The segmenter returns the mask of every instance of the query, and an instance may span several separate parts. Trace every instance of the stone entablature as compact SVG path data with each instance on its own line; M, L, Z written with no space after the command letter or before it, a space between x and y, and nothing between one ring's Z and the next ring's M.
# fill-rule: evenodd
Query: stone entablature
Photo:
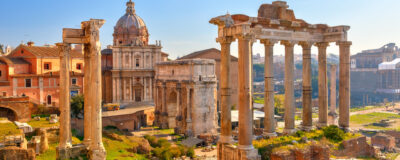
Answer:
M195 136L206 133L209 134L216 134L217 122L217 96L216 92L217 82L214 67L215 69L215 60L193 59L191 60L180 60L165 62L161 62L157 64L156 75L156 108L155 112L156 116L155 124L163 128L174 128L176 133L181 134L185 134L189 136Z

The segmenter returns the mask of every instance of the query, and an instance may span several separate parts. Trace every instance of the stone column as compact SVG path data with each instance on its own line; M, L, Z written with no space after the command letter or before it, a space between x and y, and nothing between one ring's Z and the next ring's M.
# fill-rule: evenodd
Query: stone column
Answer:
M187 86L186 88L187 94L187 117L186 121L187 125L186 131L186 135L190 137L190 136L194 136L191 134L193 133L192 130L192 120L191 115L192 113L191 108L192 110L191 102L190 89L191 88Z
M267 40L261 40L261 43L263 43L265 47L265 79L265 84L264 95L265 99L264 104L264 111L265 115L264 124L264 136L267 137L274 137L278 135L275 133L276 125L275 127L274 100L274 85L273 80L274 76L273 69L273 49L274 45L276 42L275 41Z
M312 76L311 61L311 51L312 43L308 42L300 42L301 47L302 45L303 51L303 94L302 92L303 98L303 107L302 120L303 120L302 124L302 128L304 131L308 131L312 129L312 91L311 80Z
M325 127L327 126L328 108L328 97L327 76L327 69L326 54L326 50L329 45L329 43L325 42L320 42L315 44L318 48L318 93L319 115L317 127L322 128L320 127Z
M291 134L295 133L295 110L296 112L294 97L294 53L293 49L294 49L295 42L289 41L281 41L281 44L285 46L285 71L284 82L285 98L284 102L285 110L284 116L285 122L284 134Z
M239 35L238 38L238 49L239 53L238 72L239 104L239 133L238 148L241 150L253 150L252 140L253 136L253 129L252 109L251 111L252 105L252 86L251 82L252 74L251 70L252 66L251 67L252 53L252 37L245 35Z
M328 114L328 121L329 125L337 125L336 122L337 115L336 112L336 68L337 68L336 64L332 64L331 66L330 87L330 110Z
M339 69L339 87L340 85L339 92L339 127L344 128L342 129L348 130L349 128L349 119L350 97L350 47L352 43L348 41L343 41L345 42L337 42L337 45L339 45L340 66Z
M181 124L180 126L182 118L181 115L181 108L180 104L181 98L181 90L180 86L181 88L180 84L177 84L177 89L176 87L177 95L177 105L176 103L177 107L176 122L176 129L177 127L176 131L179 133L177 134L180 134Z
M72 147L71 136L70 115L70 78L69 71L70 73L69 63L71 46L70 44L62 43L58 43L56 44L59 50L60 56L60 83L59 87L60 91L60 99L59 97L61 113L60 118L60 132L59 137L60 139L58 149L63 150L65 150Z
M162 119L161 124L161 128L164 129L168 128L168 116L166 100L166 84L164 81L162 84L162 111L161 115Z
M87 148L89 148L91 143L91 126L92 128L91 121L91 111L92 109L89 97L85 95L92 95L90 88L90 86L91 78L90 80L91 74L91 67L90 62L91 64L90 53L90 45L86 44L84 44L84 83L83 87L84 91L84 111L87 111L85 112L84 113L84 140L83 142ZM115 98L114 101L116 100Z
M102 142L102 114L101 110L102 92L101 88L102 84L101 79L101 46L99 40L99 31L100 27L104 24L105 20L97 20L93 19L89 21L82 22L82 25L85 31L85 33L88 37L89 51L90 63L90 72L84 74L90 74L90 83L89 88L91 95L84 95L89 97L89 105L92 107L90 111L91 113L91 145L89 148L89 155L90 159L96 159L102 160L106 158L106 152Z
M218 37L217 42L219 42L221 46L221 62L220 67L221 71L220 82L220 88L221 102L220 100L221 108L221 134L219 140L220 143L232 143L233 141L231 133L231 127L232 129L231 120L231 104L230 100L231 96L230 91L230 55L230 46L232 41L234 41L233 37L225 37L223 38L219 38Z

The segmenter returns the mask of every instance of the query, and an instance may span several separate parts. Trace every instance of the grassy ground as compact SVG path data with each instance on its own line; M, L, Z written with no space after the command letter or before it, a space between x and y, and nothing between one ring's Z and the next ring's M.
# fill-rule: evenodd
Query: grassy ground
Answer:
M381 121L386 119L393 120L400 119L400 115L389 113L381 113L375 112L373 113L366 114L362 114L352 115L350 118L350 123L359 125L363 125L366 128L384 130L397 129L399 128L387 127L373 126L372 123L377 123Z
M376 108L382 108L385 106L366 106L364 107L358 107L350 108L350 112L354 112L368 110Z
M107 152L107 160L148 160L142 155L136 154L131 152L131 150L134 144L127 136L118 136L123 140L116 140L112 138L105 136L104 135L103 140L103 141L105 148ZM36 157L37 160L45 160L56 159L56 148L58 144L58 142L54 142L56 143L50 143L49 145L49 149L44 153ZM74 137L72 137L73 144L78 144L82 142L78 139L79 138Z
M54 124L50 124L49 121L46 120L46 118L41 118L41 120L40 121L32 120L27 123L32 126L34 128L49 128L55 126L59 126L59 122L58 122Z
M5 136L12 135L17 135L21 134L21 132L14 123L8 122L10 123L0 123L0 141L2 141L3 140Z

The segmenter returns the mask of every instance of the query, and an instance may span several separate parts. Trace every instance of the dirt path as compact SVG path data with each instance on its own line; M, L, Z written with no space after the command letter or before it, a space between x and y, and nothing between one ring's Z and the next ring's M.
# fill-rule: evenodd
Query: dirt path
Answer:
M395 109L400 109L400 104L398 103L396 103L394 107L388 107L388 109L387 111L385 107L378 107L367 110L352 112L350 112L350 116L360 114L366 114L376 112L386 112L396 113L395 111L397 110Z

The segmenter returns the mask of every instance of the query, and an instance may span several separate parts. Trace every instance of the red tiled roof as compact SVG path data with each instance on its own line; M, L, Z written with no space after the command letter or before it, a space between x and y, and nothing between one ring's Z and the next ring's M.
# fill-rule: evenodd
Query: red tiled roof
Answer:
M21 48L28 51L34 55L38 57L59 57L59 53L57 47L38 46L31 46L21 45L14 49L10 55L12 54L20 48ZM74 50L71 50L70 52L71 58L83 58L83 54L80 53Z

